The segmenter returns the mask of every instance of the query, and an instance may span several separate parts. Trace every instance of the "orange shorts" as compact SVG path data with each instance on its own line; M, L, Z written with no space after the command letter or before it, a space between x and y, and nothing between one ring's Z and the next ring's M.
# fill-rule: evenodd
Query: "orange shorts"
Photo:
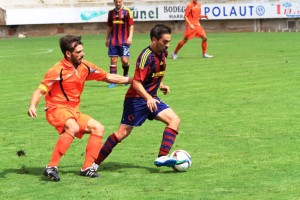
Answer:
M189 27L187 27L185 31L184 38L189 40L190 39L194 38L195 37L206 37L206 35L205 31L202 26L196 26L194 27L196 28L192 29Z
M63 133L65 124L67 120L71 118L75 119L75 120L79 126L79 133L76 134L77 139L78 138L82 138L85 132L85 129L88 121L91 117L89 115L83 114L76 109L65 107L59 107L55 108L49 108L46 112L46 118L49 123L50 124L56 128L60 135L61 134Z

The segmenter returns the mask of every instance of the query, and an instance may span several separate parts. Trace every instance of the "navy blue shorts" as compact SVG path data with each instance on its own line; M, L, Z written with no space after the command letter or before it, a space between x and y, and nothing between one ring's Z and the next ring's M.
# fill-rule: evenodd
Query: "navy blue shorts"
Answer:
M165 109L169 108L169 106L163 102L158 98L154 98L160 101L160 102L161 103L157 104L158 110L154 112L151 112L147 106L147 102L142 98L127 98L129 99L125 99L123 107L123 113L121 121L121 125L122 124L135 127L136 126L140 126L147 120L145 119L153 120L159 113Z
M121 57L125 56L123 57L130 57L130 46L128 45L124 45L122 46L109 46L108 51L108 56L111 57L117 57L117 56Z

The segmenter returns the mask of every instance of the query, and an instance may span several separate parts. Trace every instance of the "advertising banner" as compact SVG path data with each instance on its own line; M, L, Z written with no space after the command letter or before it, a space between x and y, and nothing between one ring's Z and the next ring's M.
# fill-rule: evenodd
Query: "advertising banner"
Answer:
M93 7L85 7L71 8L32 8L16 9L14 8L6 9L6 24L9 25L36 24L51 24L74 23L106 22L108 11L114 8L112 7L101 7L97 8ZM278 18L300 18L300 2L293 2L286 1L278 3L257 3L237 4L233 3L221 4L208 4L202 5L202 14L207 15L210 20L243 19L255 19ZM148 6L138 5L129 7L132 11L135 21L179 21L184 20L185 5L179 4L172 4L170 5L154 5Z

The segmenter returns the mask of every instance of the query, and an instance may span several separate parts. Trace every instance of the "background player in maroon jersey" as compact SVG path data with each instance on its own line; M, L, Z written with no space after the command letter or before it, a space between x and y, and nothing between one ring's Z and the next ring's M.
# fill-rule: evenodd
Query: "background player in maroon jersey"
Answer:
M122 62L123 74L124 76L128 76L129 67L130 47L132 43L133 32L134 28L133 16L131 10L127 8L123 7L123 0L114 0L115 8L109 11L108 15L107 24L106 47L108 47L108 55L111 59L110 66L110 74L117 74L117 67L118 57L120 57ZM115 84L109 84L109 88L115 87Z
M154 119L167 124L163 132L162 140L157 157L153 163L157 166L164 166L171 167L177 164L177 160L168 156L170 150L178 133L178 129L180 124L180 119L174 111L166 104L158 98L157 93L159 89L165 94L170 93L170 88L162 82L163 78L165 74L166 66L167 49L171 40L171 29L163 24L157 24L152 29L150 33L151 45L144 49L139 56L136 63L136 67L133 82L127 92L125 97L121 124L118 130L114 133L110 135L101 149L98 157L95 162L94 168L98 168L99 164L108 156L116 145L129 135L134 127L142 125L147 119L152 120Z

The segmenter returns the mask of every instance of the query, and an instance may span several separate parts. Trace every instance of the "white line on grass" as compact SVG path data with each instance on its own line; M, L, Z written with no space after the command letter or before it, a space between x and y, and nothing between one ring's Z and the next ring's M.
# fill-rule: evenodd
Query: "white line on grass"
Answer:
M26 53L12 54L7 55L3 56L0 55L0 58L15 57L33 56L34 55L46 54L50 53L54 51L54 49L38 49L37 52L32 52L33 50L27 54ZM16 52L16 50L13 51Z

